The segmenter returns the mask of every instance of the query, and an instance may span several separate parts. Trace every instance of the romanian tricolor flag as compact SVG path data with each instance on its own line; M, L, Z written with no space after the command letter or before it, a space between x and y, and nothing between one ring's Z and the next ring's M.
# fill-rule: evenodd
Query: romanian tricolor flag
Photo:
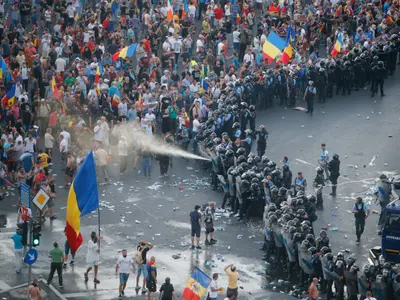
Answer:
M104 69L101 63L102 62L98 62L98 64L95 77L94 83L97 84L99 80L101 75L104 73Z
M287 27L287 31L285 43L286 44L293 43L291 42L295 41L296 37L296 33L291 24L290 24L288 28Z
M331 55L334 57L336 57L339 52L340 54L342 43L343 45L343 40L342 33L339 33L337 37L337 39L333 49L332 50Z
M4 60L2 59L1 58L0 67L0 79L1 79L5 77L5 73L7 69L7 66Z
M167 15L167 21L170 22L173 20L173 11L172 0L167 0L167 10L168 8Z
M120 99L120 95L114 94L112 98L112 103L111 103L113 107L118 107L118 105L119 105L121 101Z
M264 57L274 60L281 52L285 47L286 45L284 40L278 35L274 32L271 32L266 40L263 45L263 49Z
M124 48L117 52L112 56L112 60L115 61L119 58L123 58L124 59L127 57L131 57L135 54L136 50L138 44L136 43Z
M182 19L182 20L185 19L189 11L188 0L184 0L183 3Z
M208 276L201 270L197 267L195 267L193 271L190 279L189 279L185 288L182 295L182 299L191 300L199 300L206 292L208 287L211 282L211 278Z
M287 64L290 60L293 54L293 49L291 45L289 44L284 50L282 54L281 59L282 63Z
M16 89L16 85L13 85L11 88L2 99L2 106L5 107L10 107L14 104Z
M54 75L52 78L51 85L52 90L53 94L56 99L59 99L60 95L58 89L55 79Z
M81 245L83 240L80 231L80 218L90 213L99 207L98 191L94 157L91 150L87 156L79 169L74 179L70 188L67 202L66 217L66 234L69 246L74 253Z

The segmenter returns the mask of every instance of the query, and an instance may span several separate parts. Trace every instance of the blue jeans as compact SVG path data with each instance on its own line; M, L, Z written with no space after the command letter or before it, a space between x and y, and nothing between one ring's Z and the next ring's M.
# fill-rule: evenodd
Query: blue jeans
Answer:
M151 170L152 160L151 156L142 156L142 171L144 176L151 176Z

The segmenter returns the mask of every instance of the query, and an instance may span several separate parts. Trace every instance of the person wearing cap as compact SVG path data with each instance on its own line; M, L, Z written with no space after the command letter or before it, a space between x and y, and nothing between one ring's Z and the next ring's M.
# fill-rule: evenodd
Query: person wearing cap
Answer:
M123 298L121 297L124 296L124 291L126 287L129 276L131 271L131 266L134 272L136 272L134 261L132 257L127 255L127 250L123 249L120 256L117 261L115 268L115 273L120 275L119 276L120 281L119 288L119 298Z
M63 251L59 248L58 242L54 242L53 246L55 247L50 251L49 257L51 258L51 267L49 277L48 275L47 285L50 285L52 281L55 272L57 269L57 273L59 282L59 287L63 289L62 265L63 267L64 259L64 255Z

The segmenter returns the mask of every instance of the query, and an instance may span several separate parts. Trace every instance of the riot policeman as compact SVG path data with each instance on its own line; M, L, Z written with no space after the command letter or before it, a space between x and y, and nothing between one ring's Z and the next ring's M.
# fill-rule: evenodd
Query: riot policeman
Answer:
M324 170L320 167L317 167L317 174L314 180L313 185L316 189L317 197L317 208L323 208L323 201L322 194L323 186L325 186L325 182L323 172L324 174Z
M326 70L325 69L321 67L318 72L317 78L317 82L319 98L319 102L321 103L325 103L326 101L326 92L327 82L328 78L327 77Z
M260 125L260 127L258 131L256 131L257 141L257 152L259 157L263 157L266 147L267 147L268 131L266 130L264 125Z

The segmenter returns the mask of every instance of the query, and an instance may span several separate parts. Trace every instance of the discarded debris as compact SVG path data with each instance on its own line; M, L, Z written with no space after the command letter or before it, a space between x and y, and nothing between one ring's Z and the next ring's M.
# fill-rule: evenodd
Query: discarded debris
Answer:
M154 184L147 187L147 189L148 189L152 190L157 191L161 188L164 187L159 183L158 182L154 183Z
M137 224L140 224L140 221L139 220L135 220L136 225Z
M181 254L175 254L177 255L173 255L171 256L175 259L180 259L181 258Z
M190 171L194 170L194 168L190 166L187 166L186 169Z
M369 164L369 166L372 166L370 167L374 166L374 162L377 157L375 154Z
M238 235L237 236L238 241L239 240L243 238L243 236L244 235L240 234Z

